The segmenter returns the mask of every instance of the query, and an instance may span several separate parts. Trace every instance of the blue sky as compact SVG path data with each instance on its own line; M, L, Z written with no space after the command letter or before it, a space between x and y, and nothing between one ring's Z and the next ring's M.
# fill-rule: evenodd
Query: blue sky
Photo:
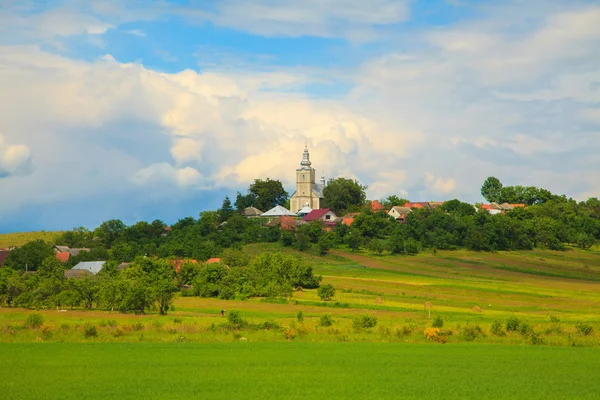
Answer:
M94 227L110 217L129 222L162 219L169 223L219 206L224 197L246 189L255 177L281 179L291 195L295 170L306 142L315 168L329 177L350 176L369 186L368 197L377 199L394 193L418 201L458 198L471 202L481 201L479 189L486 176L495 175L506 184L536 185L580 199L600 196L600 31L600 4L596 1L560 1L372 0L366 3L346 0L85 1L7 1L0 8L0 162L0 232L67 229L79 226Z

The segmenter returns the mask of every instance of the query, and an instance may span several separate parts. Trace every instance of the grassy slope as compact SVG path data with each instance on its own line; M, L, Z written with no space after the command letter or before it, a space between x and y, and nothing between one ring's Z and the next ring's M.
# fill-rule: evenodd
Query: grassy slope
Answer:
M26 243L30 241L41 239L53 245L56 239L62 232L47 232L43 231L41 232L22 232L16 233L0 234L0 248L5 248L15 246L21 246Z
M54 344L0 344L0 391L3 399L38 399L51 398L74 399L151 399L224 398L228 399L271 398L297 399L302 398L322 399L339 398L418 399L429 398L460 399L464 398L493 399L578 399L595 398L600 391L600 383L593 371L600 371L600 353L599 349L452 345L442 346L420 345L397 345L369 343L335 344L290 343L180 344Z

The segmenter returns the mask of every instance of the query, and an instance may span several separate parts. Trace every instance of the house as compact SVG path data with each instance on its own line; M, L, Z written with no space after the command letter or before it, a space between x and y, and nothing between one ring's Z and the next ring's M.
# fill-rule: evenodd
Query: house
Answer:
M303 158L300 164L300 168L296 169L296 190L290 198L290 208L294 214L296 213L306 205L312 209L319 209L323 204L324 198L323 191L326 185L325 176L321 177L320 183L316 183L316 173L314 168L312 168L307 147L305 147L303 154Z
M342 220L341 222L346 225L349 226L354 222L354 218L361 213L347 213L349 214L345 214L342 218Z
M400 222L405 222L407 214L413 211L412 210L412 209L408 207L397 206L393 206L388 213L389 216Z
M131 262L123 262L117 266L116 270L119 272L121 272L125 270L128 266L132 264Z
M261 214L261 217L268 218L275 218L283 216L297 216L297 214L293 213L285 208L279 205L277 205L268 211L264 213Z
M0 266L1 268L6 259L9 256L11 249L6 248L2 248L1 250L0 248Z
M271 220L265 225L268 227L275 226L279 226L281 230L282 229L286 230L291 231L295 229L297 224L296 223L297 221L293 217L284 215L285 216L278 217Z
M55 254L57 260L62 263L68 262L72 254L69 252L59 252Z
M433 209L439 207L444 204L442 203L444 202L409 202L404 204L404 207L422 209Z
M68 252L72 258L78 255L82 252L85 251L89 252L91 250L88 248L71 248L67 246L61 246L55 245L54 248L56 254Z
M72 268L72 270L85 270L90 272L94 275L101 271L106 261L87 261L85 262L81 262Z
M69 269L64 271L64 277L67 279L72 279L70 278L77 279L82 279L89 276L93 276L95 275L91 272L87 270L83 269L75 270L77 269Z
M373 200L368 203L368 207L373 211L376 212L384 210L384 206L380 202L376 200Z
M297 214L300 218L303 218L311 212L313 211L311 208L306 205L298 211Z
M205 264L219 263L221 262L221 258L209 258L209 259L205 261Z
M198 263L197 260L191 259L187 260L183 259L178 259L174 260L167 260L167 262L172 264L174 267L177 273L179 273L182 265L185 263L189 263L196 264Z
M494 215L499 214L503 212L502 208L496 203L492 203L488 204L482 204L479 209L486 210L489 214Z
M338 217L332 210L328 208L319 209L313 210L310 213L303 217L303 221L309 222L319 220L326 222L334 222Z
M260 210L254 207L248 207L244 209L243 215L248 218L255 218L259 217L264 213Z
M172 229L172 227L171 226L167 226L162 230L161 235L162 236L166 236L171 233Z

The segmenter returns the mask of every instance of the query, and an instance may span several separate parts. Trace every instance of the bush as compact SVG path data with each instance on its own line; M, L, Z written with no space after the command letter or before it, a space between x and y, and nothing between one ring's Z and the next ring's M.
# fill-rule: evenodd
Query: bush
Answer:
M85 338L97 337L98 335L98 331L96 326L92 324L88 323L84 325L84 334Z
M436 316L432 322L432 327L437 328L442 328L444 323L441 317L440 316Z
M493 335L500 336L505 336L506 334L500 321L496 320L492 323L491 332Z
M247 325L247 323L241 316L239 311L237 310L233 310L229 312L228 317L229 327L233 329L240 329L246 325Z
M25 325L30 327L33 328L38 328L43 324L44 320L43 316L37 313L33 313L28 315L27 319L25 321Z
M522 322L519 327L519 331L521 335L527 336L533 333L533 329L528 323L524 322Z
M465 340L468 341L474 341L477 337L484 336L483 331L480 327L476 325L470 326L469 325L463 329L462 334Z
M506 322L506 331L509 332L517 331L519 327L520 323L519 319L515 317L510 317L512 318L508 318Z
M355 317L353 320L353 328L357 330L362 329L366 329L371 328L377 325L377 319L376 317L366 314L364 315Z
M136 322L138 323L132 324L132 329L135 331L139 331L144 329L144 325L140 322Z
M298 310L297 313L297 320L300 324L301 323L304 321L304 317L303 312L302 310Z
M172 320L174 324L182 324L183 322L181 318L173 318Z
M586 336L590 335L593 331L593 327L592 326L588 324L584 324L579 322L577 322L576 327L577 332L585 336Z
M327 327L333 325L334 321L331 315L329 314L325 314L320 317L319 324L320 326Z
M318 291L318 295L321 299L321 300L325 301L329 300L335 296L335 288L331 285L327 284L319 287Z
M279 324L275 321L271 320L267 321L266 321L258 325L258 328L262 330L278 330L281 328Z
M542 337L538 334L534 332L533 331L529 337L530 344L535 345L539 345L544 344L544 341Z
M400 337L407 336L413 333L413 327L408 325L405 325L395 330L397 331L395 331L397 337Z

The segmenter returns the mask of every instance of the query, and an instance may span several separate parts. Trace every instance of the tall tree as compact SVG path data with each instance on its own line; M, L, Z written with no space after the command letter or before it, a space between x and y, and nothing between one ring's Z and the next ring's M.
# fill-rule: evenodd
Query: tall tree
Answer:
M396 195L390 195L385 199L381 201L381 202L386 209L388 209L395 206L404 206L407 202L408 204L409 200L404 198L401 198Z
M284 205L288 199L289 195L283 187L281 181L268 178L266 180L256 179L253 184L251 184L248 190L248 194L251 195L254 200L253 205L262 211L266 211L278 205Z
M501 193L503 186L499 179L490 175L484 182L481 189L481 194L487 201L492 202L496 202L500 201Z
M323 191L325 207L327 208L331 208L334 212L339 213L353 206L363 206L366 200L366 192L367 186L360 185L358 181L343 177L339 177L329 181Z
M235 212L230 201L229 196L226 196L223 202L221 207L218 211L220 221L227 221L234 213Z
M51 245L47 244L42 240L34 240L36 241L31 241L18 248L13 249L9 254L4 265L16 270L26 270L26 268L31 271L35 270L42 265L42 263L46 258L55 255Z

